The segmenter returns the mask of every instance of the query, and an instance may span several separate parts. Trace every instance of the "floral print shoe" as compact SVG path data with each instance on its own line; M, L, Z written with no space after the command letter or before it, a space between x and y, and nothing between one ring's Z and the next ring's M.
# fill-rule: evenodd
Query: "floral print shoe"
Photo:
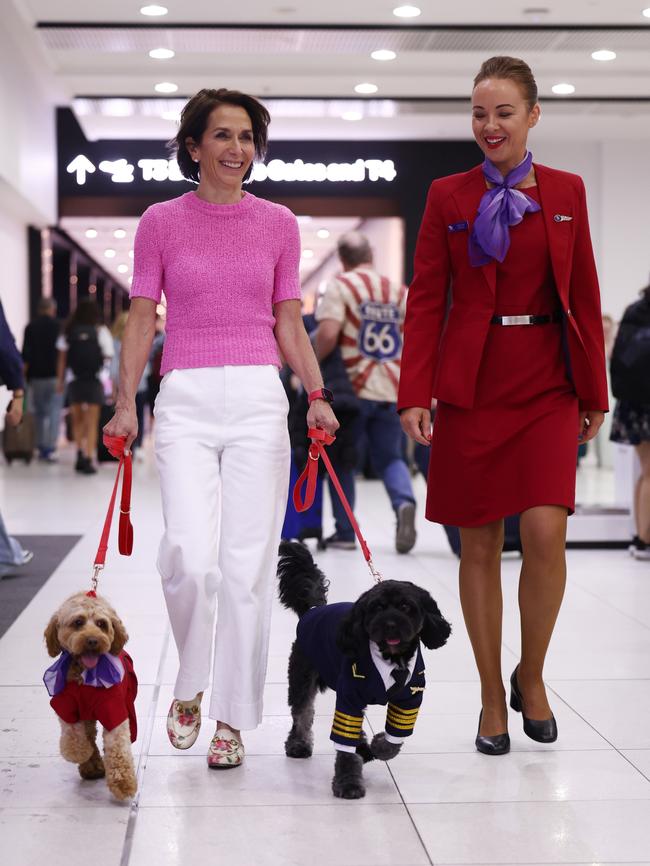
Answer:
M176 748L182 750L188 749L196 742L201 726L201 705L202 691L192 701L182 701L174 699L170 707L167 718L167 732L170 743Z
M228 769L241 765L243 761L245 754L244 746L240 736L228 728L218 728L210 744L207 757L208 767L212 769Z

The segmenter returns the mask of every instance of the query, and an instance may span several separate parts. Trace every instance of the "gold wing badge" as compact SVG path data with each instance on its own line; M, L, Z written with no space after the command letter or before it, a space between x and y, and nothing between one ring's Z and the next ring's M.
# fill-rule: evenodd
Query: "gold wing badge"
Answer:
M414 686L410 686L410 690L412 695L414 695L420 692L424 692L425 688L424 687Z
M365 675L358 673L356 663L352 663L352 673L354 678L366 679Z

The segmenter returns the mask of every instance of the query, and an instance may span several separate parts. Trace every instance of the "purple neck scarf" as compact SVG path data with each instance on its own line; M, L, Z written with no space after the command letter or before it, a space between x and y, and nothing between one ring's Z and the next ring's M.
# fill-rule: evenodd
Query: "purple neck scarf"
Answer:
M82 674L83 683L88 686L109 688L122 681L124 674L124 667L119 657L108 653L100 655L96 667L91 669L85 669ZM60 693L66 686L68 670L73 658L67 651L63 651L54 664L46 670L43 679L50 696L54 696Z
M482 167L485 178L495 186L485 192L479 205L478 212L469 241L469 255L471 266L476 267L484 265L494 259L503 262L510 246L509 227L521 222L526 212L538 212L541 208L539 204L520 190L514 189L530 172L533 160L532 153L527 152L526 158L504 177L493 163L486 158Z

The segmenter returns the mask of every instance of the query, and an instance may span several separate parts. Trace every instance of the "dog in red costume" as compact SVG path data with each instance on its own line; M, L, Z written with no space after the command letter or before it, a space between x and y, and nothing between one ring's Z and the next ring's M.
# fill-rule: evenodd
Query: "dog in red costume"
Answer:
M61 725L60 752L65 759L77 764L81 777L87 779L106 778L109 789L118 800L132 799L138 789L131 748L138 732L134 703L137 692L137 681L131 658L123 649L128 637L125 626L105 598L80 592L67 599L52 617L45 631L46 646L50 656L60 658L45 672L44 681L51 696L51 705L59 717ZM96 745L97 722L103 725L103 758Z

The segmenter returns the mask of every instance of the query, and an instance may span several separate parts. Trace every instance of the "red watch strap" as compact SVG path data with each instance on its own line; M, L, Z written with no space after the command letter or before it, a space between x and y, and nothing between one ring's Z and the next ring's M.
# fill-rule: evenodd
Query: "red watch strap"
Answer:
M308 404L311 404L314 400L319 399L326 399L322 390L324 389L320 388L313 391L308 394Z

